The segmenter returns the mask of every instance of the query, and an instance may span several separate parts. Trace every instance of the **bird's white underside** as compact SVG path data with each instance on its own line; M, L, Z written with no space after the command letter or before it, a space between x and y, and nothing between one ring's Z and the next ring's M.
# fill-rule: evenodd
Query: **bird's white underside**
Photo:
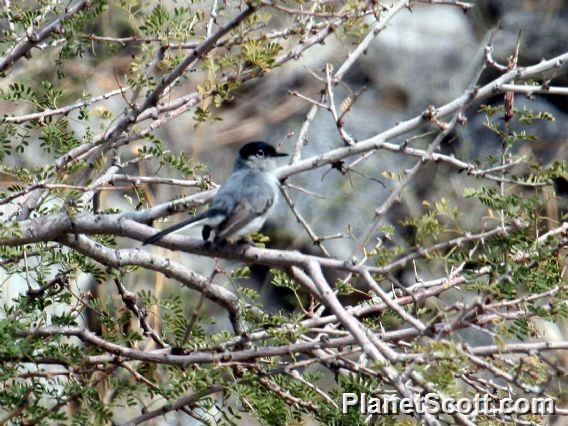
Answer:
M262 227L273 209L272 205L264 214L253 219L246 225L227 237L229 239L237 239L241 237L247 236L259 231ZM221 216L217 216L215 217L205 218L201 220L191 223L186 226L172 232L173 233L179 233L190 229L194 227L203 226L208 225L214 229L225 219Z

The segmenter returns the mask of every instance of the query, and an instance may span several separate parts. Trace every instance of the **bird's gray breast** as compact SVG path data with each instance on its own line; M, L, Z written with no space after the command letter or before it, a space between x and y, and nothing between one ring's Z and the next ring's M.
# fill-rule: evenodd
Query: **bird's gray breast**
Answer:
M234 209L237 204L243 204L247 206L251 213L262 214L272 207L276 199L277 195L278 183L276 178L269 174L253 170L242 170L232 173L217 193L212 203L211 208L218 209L223 211L228 214Z

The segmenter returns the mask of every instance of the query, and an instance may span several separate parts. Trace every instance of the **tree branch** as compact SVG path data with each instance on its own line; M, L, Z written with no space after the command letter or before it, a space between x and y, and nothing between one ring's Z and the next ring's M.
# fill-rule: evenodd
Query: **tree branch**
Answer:
M30 50L49 37L54 32L59 30L63 22L89 6L91 4L89 0L80 0L78 3L71 7L66 8L64 12L50 23L45 25L36 32L30 32L14 46L6 56L0 58L0 73L4 72L20 59L23 57L28 55Z

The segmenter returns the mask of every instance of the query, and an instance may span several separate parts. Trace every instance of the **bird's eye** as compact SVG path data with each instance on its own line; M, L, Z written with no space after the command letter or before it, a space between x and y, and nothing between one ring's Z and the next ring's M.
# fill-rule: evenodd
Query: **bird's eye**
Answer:
M264 157L264 152L262 150L258 150L260 151L257 151L256 156L260 158Z

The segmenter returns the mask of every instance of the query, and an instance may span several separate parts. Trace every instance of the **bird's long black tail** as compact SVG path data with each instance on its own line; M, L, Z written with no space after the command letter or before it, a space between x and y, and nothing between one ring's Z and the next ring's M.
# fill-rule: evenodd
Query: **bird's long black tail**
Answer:
M180 222L159 232L148 238L144 240L143 245L152 244L164 237L166 235L188 226L194 224L202 220L213 216L219 212L208 210L204 212L193 217Z

